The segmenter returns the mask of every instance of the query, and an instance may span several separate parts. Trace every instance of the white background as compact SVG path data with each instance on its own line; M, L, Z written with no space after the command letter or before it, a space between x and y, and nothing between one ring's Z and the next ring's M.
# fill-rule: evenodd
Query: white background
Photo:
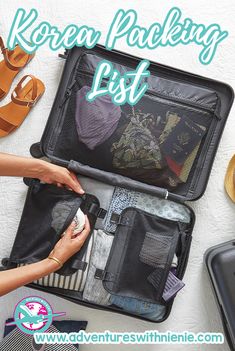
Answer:
M185 330L195 332L208 331L221 332L222 328L219 316L203 263L203 255L206 249L214 245L234 238L235 207L225 195L223 183L226 166L235 149L234 128L235 130L234 109L232 109L219 147L205 195L197 203L190 204L195 211L197 220L194 231L190 259L184 279L186 286L176 299L169 319L160 325L152 324L115 314L84 308L53 296L40 293L41 296L46 296L53 306L55 310L66 311L68 318L89 321L87 331L143 331L153 329L157 329L162 332L169 330L181 332ZM127 47L124 41L118 41L116 48L139 56L215 79L225 81L235 88L235 57L234 53L235 33L235 4L233 0L162 1L158 0L146 1L142 0L134 1L73 0L61 1L28 1L0 0L0 33L6 40L15 12L19 6L28 10L34 7L39 11L38 23L45 20L63 30L66 25L74 23L79 26L86 24L94 27L103 33L102 44L114 15L119 8L129 9L133 8L138 12L139 20L139 25L148 27L151 23L156 22L162 23L169 9L174 6L180 7L184 17L190 17L197 23L208 25L212 23L219 23L222 29L229 31L229 36L219 46L211 65L205 66L199 62L198 57L201 47L195 45L159 48L153 51ZM39 141L50 111L58 85L64 62L45 45L37 53L35 58L25 70L18 76L13 85L26 73L31 73L43 80L46 86L46 92L43 98L30 114L20 129L10 136L0 140L0 151L24 155L29 155L29 148L32 143ZM23 184L21 179L2 177L0 181L0 258L8 256L10 252L20 218L26 193L26 188ZM162 351L179 350L228 351L227 345L178 345L110 346L103 346L90 345L82 346L81 350L141 350L145 351L156 350ZM0 333L2 333L5 318L12 316L14 304L24 297L35 292L22 288L0 299ZM10 99L9 95L0 103L1 107Z

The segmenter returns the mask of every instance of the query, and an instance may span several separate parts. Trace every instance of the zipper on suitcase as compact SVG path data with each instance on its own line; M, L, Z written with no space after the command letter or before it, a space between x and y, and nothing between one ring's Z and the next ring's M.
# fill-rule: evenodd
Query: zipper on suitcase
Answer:
M65 103L71 95L74 85L75 87L76 81L76 79L67 89L64 96L64 100L63 98L61 105L60 103L60 108L62 108Z
M161 93L148 89L145 94L147 95L151 95L156 98L160 100L170 101L173 104L177 106L185 108L189 110L193 110L193 111L211 115L213 114L217 119L221 119L220 115L214 109L204 106L200 105L197 103L176 97L167 96ZM90 72L91 71L83 70L85 71L78 70L78 74L86 75L90 77L90 78L94 77L94 73ZM103 81L107 81L109 80L104 78Z
M58 56L58 57L66 60L68 56L68 51L70 50L66 49L65 50L63 54L59 53Z
M200 105L194 102L190 101L186 101L186 100L175 97L167 96L158 92L150 90L146 90L146 95L152 95L158 99L167 100L165 101L170 101L175 105L177 106L178 105L181 107L192 110L196 112L198 112L211 115L212 114L219 119L221 119L221 117L212 109L208 107Z

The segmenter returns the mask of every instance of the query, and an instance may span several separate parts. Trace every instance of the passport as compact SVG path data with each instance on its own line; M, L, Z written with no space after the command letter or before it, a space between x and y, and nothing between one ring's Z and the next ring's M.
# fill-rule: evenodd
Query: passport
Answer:
M188 118L181 118L177 125L173 128L171 132L166 139L161 145L161 150L164 155L169 167L173 170L176 175L180 175L179 174L185 162L189 156L201 141L206 131L199 126Z

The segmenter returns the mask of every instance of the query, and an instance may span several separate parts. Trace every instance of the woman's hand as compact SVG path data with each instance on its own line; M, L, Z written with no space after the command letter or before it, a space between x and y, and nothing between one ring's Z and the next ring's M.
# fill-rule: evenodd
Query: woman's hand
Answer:
M38 174L35 176L42 181L49 184L55 184L60 187L66 186L76 192L80 194L84 194L84 191L81 186L75 174L63 167L59 166L43 161L41 161L41 167L39 167Z
M41 261L20 267L0 272L0 296L1 296L19 287L27 284L35 280L37 280L49 274L58 270L60 266L56 261L46 258ZM77 236L73 238L74 232L74 228L75 226L73 222L66 231L65 235L59 240L52 251L50 255L58 259L61 263L65 263L68 259L81 249L90 232L90 228L89 221L86 215L85 227L83 231Z
M87 216L85 216L85 226L82 232L77 235L76 237L73 237L74 233L75 224L74 222L70 225L61 239L59 240L50 254L51 257L55 257L56 258L63 264L71 257L77 252L81 249L88 236L90 232L90 225ZM58 268L59 270L59 265Z
M49 274L58 270L60 266L56 261L46 258L41 261L20 267L0 272L0 296L1 296L19 287L27 284L35 280L37 280ZM86 215L85 229L77 236L73 238L74 232L74 224L73 222L66 231L65 235L58 241L51 253L50 256L54 256L56 258L62 263L66 262L68 259L81 249L90 232L90 228L89 221Z
M23 177L36 178L46 183L55 184L60 187L65 186L80 194L84 194L84 190L82 189L80 184L75 174L63 167L58 166L42 160L17 156L8 154L0 153L0 176L12 176Z

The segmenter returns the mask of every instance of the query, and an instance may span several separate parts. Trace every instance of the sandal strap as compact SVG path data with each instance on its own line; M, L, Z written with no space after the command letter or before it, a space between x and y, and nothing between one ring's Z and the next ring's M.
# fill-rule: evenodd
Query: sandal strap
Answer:
M32 107L36 104L37 100L37 78L32 75L25 75L19 82L16 87L13 91L11 95L11 98L14 103L18 104L23 106ZM23 89L22 84L29 76L31 79L33 84L32 89L32 98L30 99L29 100L24 98L23 100L19 97L20 91ZM16 94L16 96L13 95Z
M0 129L4 131L9 133L13 131L13 130L17 128L16 126L7 121L3 118L0 115Z
M18 65L12 63L10 59L12 54L13 54L14 50L10 50L5 47L4 42L1 36L0 37L0 45L1 51L3 55L5 62L8 68L10 68L12 70L16 71L20 70L25 67L25 65L31 60L31 56L32 55L28 54L28 58L26 62L24 64Z

